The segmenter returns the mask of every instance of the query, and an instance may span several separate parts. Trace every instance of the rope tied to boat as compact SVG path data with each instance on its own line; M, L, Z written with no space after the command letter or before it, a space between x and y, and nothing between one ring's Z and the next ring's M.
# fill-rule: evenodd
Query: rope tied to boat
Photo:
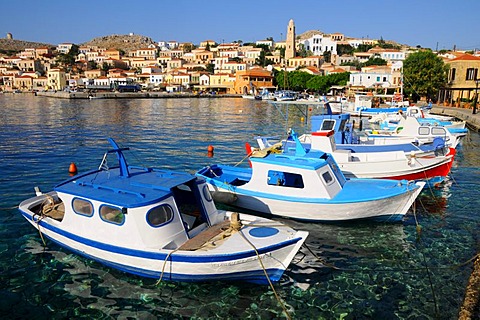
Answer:
M36 223L37 225L37 229L38 231L44 247L46 247L46 243L42 233L40 229L40 223L46 216L47 218L47 213L51 212L54 208L55 204L55 202L52 196L48 194L44 194L45 198L42 202L41 205L41 210L40 210L32 215L32 221Z

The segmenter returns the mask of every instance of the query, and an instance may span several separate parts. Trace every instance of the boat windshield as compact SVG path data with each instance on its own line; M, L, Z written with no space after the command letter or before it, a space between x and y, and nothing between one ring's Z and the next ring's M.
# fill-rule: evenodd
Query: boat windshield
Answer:
M202 204L202 200L194 179L186 184L182 184L172 188L173 195L179 211L181 215L183 220L186 222L188 231L204 223L207 223L206 213Z

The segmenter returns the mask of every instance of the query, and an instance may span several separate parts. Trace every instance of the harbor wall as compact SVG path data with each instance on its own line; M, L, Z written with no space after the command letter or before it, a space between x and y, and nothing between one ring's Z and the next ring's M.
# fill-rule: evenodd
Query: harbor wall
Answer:
M84 92L47 91L43 92L36 92L35 94L38 96L42 96L55 98L72 99L116 99L129 98L127 99L136 98L241 98L241 95L231 94L203 94L181 93L152 92L102 92L90 93Z
M437 106L434 105L431 110L432 114L451 116L466 121L470 129L480 132L480 113L473 114L472 109L460 108L455 107ZM479 113L480 111L480 104L479 106Z

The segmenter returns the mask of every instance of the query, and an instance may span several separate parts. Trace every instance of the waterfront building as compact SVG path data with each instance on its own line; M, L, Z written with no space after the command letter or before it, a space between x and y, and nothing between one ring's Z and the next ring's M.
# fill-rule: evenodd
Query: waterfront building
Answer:
M275 88L273 85L273 76L270 71L266 70L262 68L254 68L249 70L241 71L236 72L236 76L234 88L234 92L238 94L249 94L250 92L261 91L261 88Z
M446 86L440 90L439 99L442 102L446 102L450 104L466 102L472 102L478 90L480 75L479 71L480 67L480 57L469 54L463 54L452 59L444 61L449 67L448 77Z
M65 87L67 83L66 78L66 74L64 70L60 68L53 68L47 71L47 78L48 80L47 84L49 88L54 90L61 91Z
M32 81L33 90L40 91L46 90L48 87L48 81L47 77L41 76L35 78L33 78Z
M14 88L18 89L22 91L32 91L33 89L33 78L30 76L25 75L21 75L19 76L15 76L14 78L14 82L13 84Z

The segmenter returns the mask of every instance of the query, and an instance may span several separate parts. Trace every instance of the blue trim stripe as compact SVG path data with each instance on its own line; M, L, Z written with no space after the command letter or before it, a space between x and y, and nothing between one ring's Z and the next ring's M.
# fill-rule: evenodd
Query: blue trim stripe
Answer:
M166 268L161 279L167 281L192 282L219 281L245 281L258 284L268 284L268 281L265 276L265 272L261 269L241 272L232 272L224 274L195 274L173 273L168 272L168 268ZM138 268L128 265L115 263L97 257L75 249L65 245L47 235L45 235L48 239L61 247L67 248L69 250L78 255L98 262L108 267L113 268L128 273L144 277L158 279L163 274L159 271ZM285 270L276 268L274 269L265 269L271 282L275 282L279 281ZM170 258L168 262L172 262Z

